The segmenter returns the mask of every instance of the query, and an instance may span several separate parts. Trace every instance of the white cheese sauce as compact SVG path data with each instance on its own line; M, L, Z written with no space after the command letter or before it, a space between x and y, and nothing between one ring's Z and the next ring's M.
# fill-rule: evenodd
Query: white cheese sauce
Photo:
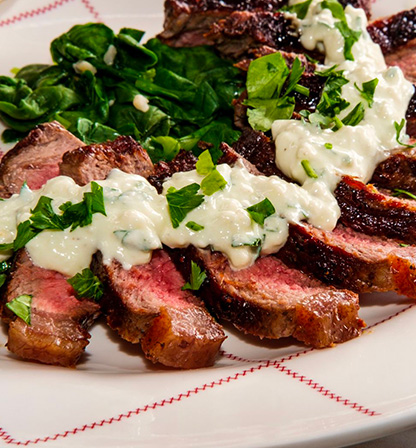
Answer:
M363 10L347 6L345 12L348 26L355 31L361 31L361 36L352 48L353 61L344 59L344 38L334 24L340 20L335 19L329 9L322 9L322 0L313 0L304 19L299 21L295 15L289 14L297 27L302 45L308 50L322 51L325 55L325 65L317 67L320 72L335 65L349 81L342 89L342 97L349 102L350 106L340 113L339 118L344 119L360 101L365 107L364 119L357 126L344 126L336 132L328 129L324 130L314 124L297 120L278 120L273 123L272 132L276 147L276 164L286 175L302 184L317 182L326 184L329 190L334 190L343 174L355 176L365 182L369 181L377 164L389 156L390 151L398 146L394 122L400 123L405 116L408 104L414 92L413 85L405 79L399 68L386 66L380 47L372 41L366 29L367 19ZM371 108L361 96L355 85L362 89L362 84L378 78L378 84L375 90L374 103ZM312 168L319 177L315 182L311 180L300 162L308 160ZM290 4L302 3L304 0L291 0Z
M96 181L103 187L106 215L94 214L92 224L73 230L45 230L29 241L26 247L36 265L61 272L71 276L89 266L92 256L98 250L102 251L104 263L116 259L127 269L138 264L144 264L150 261L152 250L162 247L162 243L173 248L191 245L202 248L209 246L226 254L234 268L242 268L250 266L260 254L275 253L286 241L289 222L299 222L306 219L313 225L326 229L334 228L338 215L332 211L334 207L328 207L328 202L335 201L332 197L317 197L296 185L288 183L275 176L268 177L251 175L243 165L238 163L233 167L222 165L217 168L227 182L226 187L210 196L205 196L202 204L187 215L185 220L175 230L172 226L165 194L171 185L178 189L195 182L200 184L203 178L195 171L176 174L164 184L164 194L159 195L146 179L140 176L113 170L105 181ZM24 187L20 194L0 203L0 244L13 241L18 223L28 219L41 196L53 198L52 206L56 213L60 213L59 206L68 201L81 202L84 193L91 190L90 184L83 187L77 186L73 180L62 175L48 181L40 190L34 191ZM245 209L266 199L270 199L277 212L265 219L263 227L252 220ZM190 230L185 224L192 220L204 228L199 231ZM261 241L261 247L252 245L256 241ZM11 254L4 254L4 259Z
M71 276L89 266L93 254L100 249L106 262L116 259L127 269L134 265L150 262L152 251L165 245L176 249L191 245L201 248L210 247L225 254L234 268L238 269L250 266L258 256L273 253L279 250L287 239L289 224L304 221L324 230L333 230L340 214L333 192L342 174L356 176L364 181L369 180L376 165L397 145L394 122L400 123L404 117L414 88L406 79L398 68L387 68L379 47L372 42L366 30L367 21L363 11L347 6L345 13L349 27L362 32L361 37L351 48L355 61L344 60L344 39L334 25L335 21L329 9L322 9L320 0L313 0L304 19L299 21L294 14L289 15L298 27L302 44L309 50L317 49L325 52L326 59L321 71L336 64L350 82L342 87L342 97L352 104L339 115L341 120L360 102L364 102L365 118L356 126L344 126L337 131L323 130L312 124L294 120L280 120L273 124L272 131L276 146L276 164L284 173L301 184L288 183L277 177L256 176L248 172L241 162L232 167L220 164L217 168L227 183L224 189L205 197L200 206L190 211L177 228L172 227L166 195L170 186L179 189L193 183L201 184L204 177L194 171L174 174L164 185L163 193L159 194L143 177L113 170L105 181L97 181L103 188L106 215L94 214L90 225L70 231L45 230L32 239L26 246L35 264ZM85 192L90 191L91 185L81 187L68 177L61 176L50 180L39 190L33 191L23 186L21 193L0 203L0 244L14 241L19 223L29 219L40 197L44 195L53 199L52 205L56 213L60 213L59 206L68 201L75 203L81 201ZM260 225L251 218L247 208L268 198L276 211ZM354 84L359 86L375 78L379 80L371 109L361 97ZM92 69L84 60L73 66L79 72ZM134 106L141 110L148 106L142 97L136 97ZM309 177L302 162L306 160L318 178ZM110 65L115 55L110 47L106 59ZM12 254L4 252L1 259L6 259ZM291 0L291 4L303 2Z

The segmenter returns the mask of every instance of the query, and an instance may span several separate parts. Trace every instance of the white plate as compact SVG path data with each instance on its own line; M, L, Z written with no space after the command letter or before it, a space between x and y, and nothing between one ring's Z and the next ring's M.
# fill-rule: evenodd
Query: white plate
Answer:
M411 301L391 294L365 295L362 301L362 315L369 325L362 337L328 350L308 350L292 341L261 343L253 338L245 338L229 329L222 355L214 367L195 371L174 371L152 366L144 360L136 347L123 343L102 324L94 326L92 340L79 367L73 370L18 361L5 349L6 335L3 329L0 335L0 380L2 387L0 410L0 446L13 445L64 447L207 447L337 447L389 434L416 424L416 358L414 354L416 335L416 310ZM10 68L32 63L49 61L48 47L50 41L74 24L97 20L103 20L116 30L123 26L147 29L149 38L162 27L162 0L145 1L111 0L5 0L0 3L0 74L9 74ZM415 5L416 1L379 0L376 6L377 14L387 14L397 9Z

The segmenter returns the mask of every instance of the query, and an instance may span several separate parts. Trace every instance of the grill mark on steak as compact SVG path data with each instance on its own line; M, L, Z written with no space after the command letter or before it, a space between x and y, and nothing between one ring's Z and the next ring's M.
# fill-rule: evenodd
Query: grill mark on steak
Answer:
M200 301L191 293L181 289L185 282L169 256L164 250L153 251L152 259L148 265L135 266L126 271L116 260L104 265L100 252L93 257L92 269L106 286L106 291L101 303L110 327L118 332L122 338L133 343L140 343L146 357L153 362L159 362L167 366L183 368L197 368L212 365L225 336L222 330Z
M74 367L78 361L89 341L90 336L87 330L99 314L99 304L86 300L78 300L75 296L72 288L67 281L67 277L55 271L44 269L34 265L25 249L22 249L16 253L13 267L7 287L2 298L4 304L23 294L32 295L31 318L31 325L28 325L3 305L3 318L9 325L7 346L10 351L22 358L41 362L69 367Z
M78 139L64 128L58 122L52 122L39 125L35 128L13 148L6 153L1 160L0 165L0 197L5 198L9 197L15 193L19 193L22 186L26 181L30 189L38 189L48 180L58 175L59 171L58 165L61 160L64 153L68 151L84 145L82 141Z
M317 348L322 348L346 341L359 335L365 324L358 316L358 296L351 291L341 290L326 286L297 270L288 268L281 260L271 256L258 259L252 267L237 271L232 270L226 257L220 253L190 247L183 253L176 252L178 266L185 270L190 268L186 260L191 259L204 268L208 279L200 289L200 294L213 312L221 318L229 321L242 332L264 338L276 339L292 336L307 345Z
M63 156L62 161L59 165L60 170L60 174L69 176L79 185L85 185L93 180L104 180L112 169L117 168L127 173L134 174L139 174L145 177L152 175L154 171L153 165L148 154L132 137L125 136L121 136L112 142L84 146L77 149L66 152Z

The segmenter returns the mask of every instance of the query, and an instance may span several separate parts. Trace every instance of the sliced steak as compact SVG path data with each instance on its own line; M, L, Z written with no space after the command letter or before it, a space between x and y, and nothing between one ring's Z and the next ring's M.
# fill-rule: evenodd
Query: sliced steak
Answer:
M90 336L87 330L99 314L99 305L90 301L77 299L65 276L54 271L40 268L33 264L27 252L23 249L16 254L14 263L3 299L3 318L9 325L7 348L21 358L38 361L44 363L71 367L75 366L88 343ZM32 295L31 316L31 325L27 324L4 306L4 304L23 294Z
M62 159L63 154L68 151L84 145L82 141L78 139L64 128L57 122L53 122L39 125L30 132L27 137L22 140L13 148L7 152L1 160L0 165L0 197L5 198L19 192L25 181L31 189L38 189L48 180L59 174L59 163Z
M153 165L147 153L133 138L126 136L122 136L111 142L84 146L67 152L63 155L62 162L59 164L60 174L69 176L79 185L84 185L93 180L104 180L112 169L117 168L127 173L135 174L139 174L145 177L152 175L154 170Z
M400 149L378 165L372 177L371 182L379 188L390 189L388 190L401 189L412 193L416 193L416 149L411 149L407 151Z
M414 201L395 198L384 194L379 191L372 185L366 185L355 179L345 175L334 192L341 210L340 222L346 226L362 233L396 239L408 244L416 244L416 206Z
M312 347L321 348L346 341L359 335L365 324L358 316L358 296L351 291L341 290L326 286L298 270L291 269L275 257L271 256L258 259L250 268L236 271L231 268L226 257L219 252L190 248L186 252L186 256L178 254L178 265L186 270L190 258L206 271L208 281L200 288L200 293L210 308L221 318L229 321L242 332L264 338L278 339L291 336Z
M213 42L222 55L235 60L239 59L251 52L256 48L266 46L279 50L281 49L287 52L296 51L298 54L304 51L301 45L298 37L295 33L292 26L292 22L281 13L250 11L236 11L225 18L220 20L212 25L210 32L206 34L206 37Z
M213 43L210 39L204 36L210 29L211 25L219 20L228 16L234 11L249 11L253 10L268 11L278 10L287 3L287 0L274 0L270 1L260 0L199 0L195 1L185 0L165 0L165 15L164 30L158 37L170 45L178 47L186 46L209 45Z
M290 266L296 267L313 274L322 281L333 286L350 289L358 293L396 291L397 293L416 299L416 246L402 246L394 240L366 235L340 225L330 232L317 229L305 223L301 225L290 224L289 237L285 245L276 255Z
M221 328L207 311L200 300L191 293L181 289L185 282L166 251L154 251L151 262L147 265L135 266L126 271L116 260L107 265L103 263L100 253L95 255L92 265L94 271L105 284L107 288L101 303L110 327L117 331L122 338L133 343L140 343L146 357L153 362L159 362L167 366L182 368L196 368L211 365L214 361L220 346L225 337Z

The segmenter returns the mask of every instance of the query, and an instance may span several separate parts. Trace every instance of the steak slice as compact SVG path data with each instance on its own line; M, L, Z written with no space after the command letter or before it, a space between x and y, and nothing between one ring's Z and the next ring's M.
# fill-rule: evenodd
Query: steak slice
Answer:
M370 182L374 184L378 187L391 190L398 189L405 190L412 193L416 193L416 149L411 149L407 151L400 150L391 155L389 158L379 164L376 169Z
M384 194L379 191L372 185L368 185L364 184L360 181L345 175L334 192L341 210L341 215L340 220L344 225L362 233L396 239L405 243L412 244L416 244L416 206L414 201L395 198Z
M366 235L340 225L330 232L317 229L305 223L301 225L291 224L289 230L289 237L285 245L276 255L290 266L296 267L312 274L324 282L337 287L350 289L358 293L396 291L397 293L416 299L416 246L403 247L395 241Z
M99 314L99 305L93 302L85 300L78 300L66 277L57 272L41 268L33 264L26 250L22 249L16 253L14 263L3 299L3 319L9 324L7 348L20 358L69 367L75 366L89 342L90 335L87 330ZM32 295L31 314L31 325L27 324L4 306L8 302L23 294Z
M190 269L186 259L191 259L204 269L207 275L207 280L200 289L200 293L209 307L222 319L230 321L236 328L245 333L263 338L277 339L292 336L307 345L317 348L322 348L346 341L359 335L365 324L358 316L358 296L353 292L326 286L298 270L290 268L274 256L259 258L252 267L236 271L231 268L226 257L220 253L189 247L185 256L178 253L178 265L183 269Z
M121 136L112 142L88 145L67 152L63 155L62 162L59 164L60 174L71 177L77 184L83 186L93 180L104 180L112 169L117 168L127 173L134 174L139 174L145 177L151 176L154 170L153 165L148 154L133 138L126 136Z
M223 331L199 300L190 292L181 290L186 281L178 271L166 251L154 251L151 262L146 265L135 266L126 271L116 260L107 265L103 263L101 253L96 253L91 268L106 286L106 291L101 303L110 327L118 332L123 339L133 343L140 343L146 357L153 362L159 362L167 366L182 368L197 368L212 365L222 342L225 338Z
M48 180L59 174L59 164L64 153L68 151L84 145L84 143L69 132L57 122L52 122L39 125L35 128L13 148L6 153L1 160L0 165L0 197L5 198L19 192L25 181L31 189L38 189Z

